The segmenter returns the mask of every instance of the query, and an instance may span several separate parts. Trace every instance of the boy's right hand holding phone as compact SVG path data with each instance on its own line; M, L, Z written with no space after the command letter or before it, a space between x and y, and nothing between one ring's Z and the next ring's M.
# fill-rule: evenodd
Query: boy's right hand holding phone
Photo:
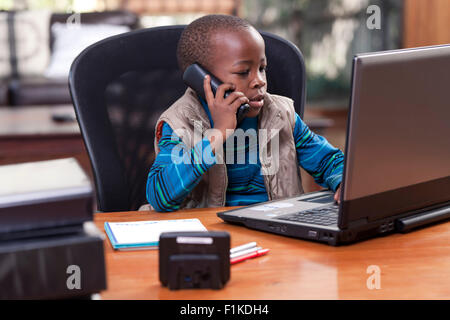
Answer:
M222 141L211 139L210 140L213 153L215 153L216 147L220 147L216 144L222 145L228 137L232 135L237 125L236 114L238 109L242 104L249 103L249 99L241 92L235 91L231 92L225 99L224 96L227 91L234 90L235 86L230 83L221 84L218 88L215 97L211 88L210 81L210 76L206 75L204 78L204 90L206 99L211 115L214 124L214 128L220 131L223 137Z

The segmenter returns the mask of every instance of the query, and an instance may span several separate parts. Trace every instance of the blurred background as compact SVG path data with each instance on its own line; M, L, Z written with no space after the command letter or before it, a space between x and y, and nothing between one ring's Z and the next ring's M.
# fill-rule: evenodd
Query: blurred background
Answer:
M450 0L213 0L4 0L0 1L0 164L23 162L74 156L90 172L90 166L76 122L70 122L71 101L67 85L68 71L71 63L78 53L92 43L112 35L136 29L163 25L186 24L205 14L218 13L237 15L248 20L258 29L274 33L293 42L304 55L307 72L307 101L304 118L314 131L326 137L332 144L344 150L347 112L349 102L352 56L357 53L448 43L450 42ZM306 181L306 192L319 188L312 181ZM15 24L15 41L11 41L11 23ZM90 25L84 29L70 28L78 23Z

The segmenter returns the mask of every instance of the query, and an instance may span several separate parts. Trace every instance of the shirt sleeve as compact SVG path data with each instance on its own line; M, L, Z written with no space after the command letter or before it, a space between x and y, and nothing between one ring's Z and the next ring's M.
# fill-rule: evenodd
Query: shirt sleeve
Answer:
M313 177L316 182L323 187L336 191L342 180L343 165L344 159L344 155L341 150L332 146L325 138L312 132L306 124L301 119L297 113L294 131L294 137L299 165Z
M167 123L163 124L162 135L158 143L160 150L152 166L148 175L146 191L146 196L148 201L156 211L174 211L178 209L185 198L201 180L203 174L212 166L217 162L211 148L210 141L206 138L200 141L190 150L186 146Z

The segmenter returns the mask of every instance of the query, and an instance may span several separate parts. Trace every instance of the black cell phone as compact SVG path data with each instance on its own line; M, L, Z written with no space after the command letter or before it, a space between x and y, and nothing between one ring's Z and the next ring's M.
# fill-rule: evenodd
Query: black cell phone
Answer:
M215 95L218 87L223 83L203 67L196 63L195 63L186 68L183 76L183 80L187 86L191 87L196 93L206 101L206 98L203 86L204 76L209 75L211 79L210 83L213 94ZM249 110L250 110L250 106L247 104L242 104L238 109L236 114L237 120L237 124L239 125L245 117ZM226 91L224 97L226 98L233 90L228 90L230 91Z

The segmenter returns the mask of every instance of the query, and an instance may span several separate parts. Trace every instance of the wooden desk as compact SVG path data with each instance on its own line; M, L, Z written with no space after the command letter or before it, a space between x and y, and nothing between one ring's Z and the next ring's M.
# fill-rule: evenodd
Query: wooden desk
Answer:
M106 261L108 289L100 294L103 299L231 299L413 299L450 299L450 222L436 225L407 234L395 234L385 237L373 239L348 246L336 247L257 231L225 223L215 215L218 209L208 209L185 210L173 213L139 212L107 213L97 213L94 220L98 228L104 232L103 222L191 218L199 218L208 230L224 230L230 233L232 247L255 240L260 246L272 249L267 255L231 266L231 278L223 290L188 290L170 291L159 283L158 261L158 250L120 252L113 250L108 239L104 242ZM372 274L367 274L367 268L373 264L381 269L381 289L368 289L367 280Z
M45 106L5 107L0 107L0 165L6 164L74 157L78 160L87 173L92 176L89 160L80 132L77 121L63 122L56 122L52 120L53 113L75 115L75 113L72 105L63 105L51 106Z

